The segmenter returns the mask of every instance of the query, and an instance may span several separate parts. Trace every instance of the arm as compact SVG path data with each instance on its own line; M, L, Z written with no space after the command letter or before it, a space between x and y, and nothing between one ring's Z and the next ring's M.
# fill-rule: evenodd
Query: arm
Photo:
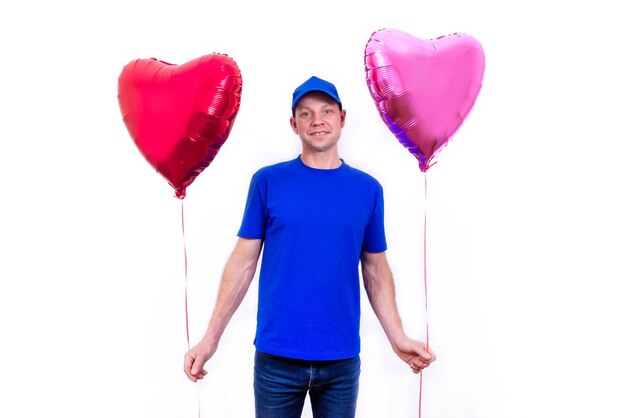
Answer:
M418 373L436 359L434 352L427 347L422 342L408 338L403 329L402 322L397 307L395 297L395 287L391 270L384 252L375 253L363 251L361 258L362 271L365 289L372 307L395 353L410 366L414 373Z
M200 342L185 354L184 370L189 379L195 382L204 377L207 373L203 366L213 355L217 349L219 341L228 323L241 303L254 276L263 240L257 239L249 239L239 238L234 249L225 266L222 277L214 310L206 331Z

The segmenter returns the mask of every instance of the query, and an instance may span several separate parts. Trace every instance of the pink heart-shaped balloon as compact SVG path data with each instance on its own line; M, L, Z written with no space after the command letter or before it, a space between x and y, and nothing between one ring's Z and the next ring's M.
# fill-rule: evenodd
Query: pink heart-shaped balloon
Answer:
M228 137L239 109L242 86L241 72L233 59L223 54L211 54L200 57L181 65L170 64L156 59L139 59L132 61L124 67L118 79L118 99L124 122L137 147L151 166L164 177L175 190L175 196L182 200L186 194L186 189L205 168L209 166Z
M421 171L425 172L433 165L435 157L448 143L465 119L474 104L482 85L485 63L483 49L475 39L465 34L454 34L431 40L421 40L407 33L393 29L382 29L373 33L366 46L364 59L367 84L371 95L383 120L396 137L418 160Z

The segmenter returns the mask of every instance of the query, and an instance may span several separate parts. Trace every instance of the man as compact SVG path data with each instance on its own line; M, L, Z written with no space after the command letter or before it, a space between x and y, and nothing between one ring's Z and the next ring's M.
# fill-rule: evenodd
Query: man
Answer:
M302 152L296 159L261 168L252 177L238 240L224 270L214 311L202 340L186 353L184 367L186 375L194 382L206 375L204 365L214 354L223 331L244 297L255 274L259 255L264 247L259 283L254 382L256 417L300 417L305 399L308 392L315 417L355 417L360 367L360 283L358 267L361 263L364 286L371 304L395 353L417 374L435 360L435 354L422 343L406 337L396 305L393 277L385 255L386 247L383 212L383 191L378 181L369 175L348 165L340 158L337 145L347 116L334 85L317 77L312 77L293 91L291 126L302 142Z

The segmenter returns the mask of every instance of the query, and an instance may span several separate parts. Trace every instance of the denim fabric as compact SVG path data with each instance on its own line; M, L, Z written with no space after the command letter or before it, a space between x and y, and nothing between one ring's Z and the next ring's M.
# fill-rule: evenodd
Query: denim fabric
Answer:
M291 359L269 355L257 351L255 355L254 376L254 386L256 418L300 418L307 393L309 393L314 418L354 418L358 394L360 370L360 356L344 360L328 361L312 361Z

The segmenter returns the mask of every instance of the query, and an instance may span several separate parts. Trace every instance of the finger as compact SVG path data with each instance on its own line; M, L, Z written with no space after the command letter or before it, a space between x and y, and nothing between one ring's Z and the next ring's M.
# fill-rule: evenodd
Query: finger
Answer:
M200 378L207 374L207 372L204 368L205 362L206 364L206 359L205 359L201 357L195 359L191 368L191 373L195 376L199 378Z
M430 364L436 360L436 356L434 352L433 351L429 349L428 352L428 354L424 355L419 354L419 358L425 365L429 365Z
M186 376L187 376L191 381L196 382L198 378L192 374L191 373L190 371L186 370L185 371Z
M203 376L207 373L203 370L201 370L201 366L199 366L193 354L188 353L185 355L184 370L185 374L187 375L189 379L195 382L200 378L205 377Z
M184 371L188 378L194 382L197 381L197 377L193 374L189 368L185 367Z
M189 352L185 354L184 361L184 369L186 373L191 370L192 365L194 361L194 357Z
M432 361L432 358L433 356L429 349L425 349L423 346L419 345L416 351L418 355L422 358L427 361Z
M415 357L410 361L410 365L413 367L419 368L423 368L427 367L430 363L430 362L425 360L420 357Z
M203 362L196 355L192 354L190 354L188 362L188 369L192 375L197 376L198 376L201 371L203 371Z
M417 367L411 367L411 369L413 372L413 373L417 374L421 372L422 370L421 368Z

